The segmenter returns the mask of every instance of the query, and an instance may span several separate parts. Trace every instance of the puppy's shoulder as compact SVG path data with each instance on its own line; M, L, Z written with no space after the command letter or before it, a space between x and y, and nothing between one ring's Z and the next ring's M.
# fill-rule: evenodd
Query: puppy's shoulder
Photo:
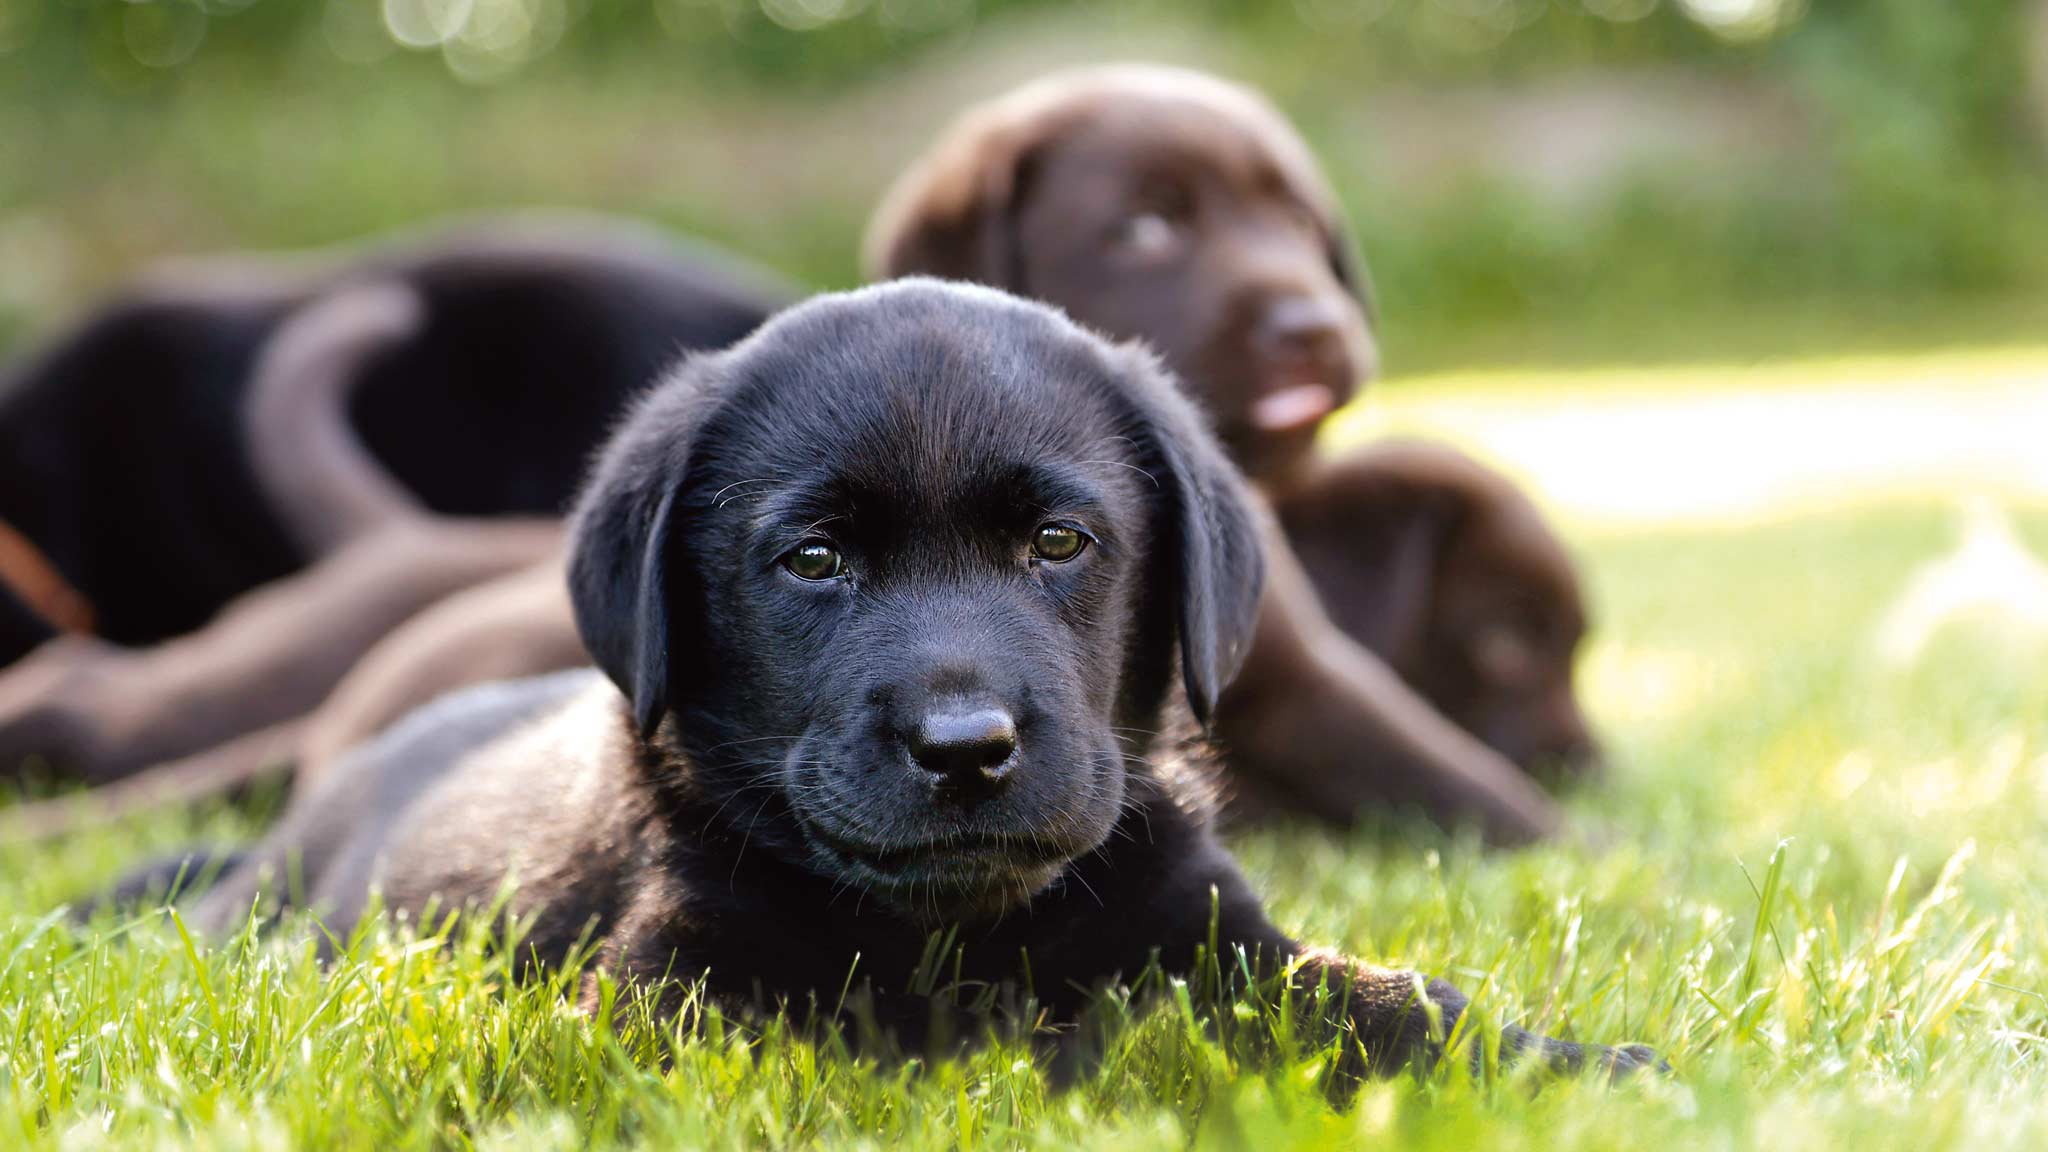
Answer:
M337 763L335 777L367 779L379 795L350 819L357 841L340 855L329 886L345 904L349 895L378 888L394 908L486 906L510 890L513 910L541 917L532 944L551 956L560 953L589 923L606 923L619 903L621 885L639 869L649 807L638 776L618 691L592 670L580 670L478 687L451 695L411 715L385 738L363 749L366 763Z
M632 787L633 742L621 719L622 702L616 689L594 670L585 668L529 678L486 684L446 696L410 715L373 747L385 762L382 773L412 777L444 767L446 775L420 802L424 808L462 807L477 817L499 815L527 826L517 829L523 839L545 838L546 828L608 820ZM533 819L544 811L549 819Z

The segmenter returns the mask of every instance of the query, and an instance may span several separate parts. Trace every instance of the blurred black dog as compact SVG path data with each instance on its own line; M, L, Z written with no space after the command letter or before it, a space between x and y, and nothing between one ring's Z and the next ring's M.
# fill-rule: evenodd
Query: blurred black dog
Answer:
M444 597L560 554L559 517L617 414L684 350L727 346L789 299L764 276L638 225L565 216L481 221L315 266L246 257L160 275L0 381L0 783L38 769L100 785L172 761L171 775L250 775L291 750L297 723L378 640Z
M209 930L231 929L290 870L329 927L346 933L378 890L395 909L487 906L515 881L510 911L534 918L526 943L549 961L594 938L598 967L673 1012L682 994L665 976L707 974L715 997L770 1006L833 994L856 972L879 1022L900 1037L927 1026L932 1002L909 992L933 931L957 929L959 980L1030 989L1057 1019L1077 1015L1092 990L1158 963L1185 973L1212 942L1302 990L1330 986L1328 1025L1349 1028L1355 1071L1428 1057L1465 1002L1449 985L1305 950L1273 924L1209 829L1189 717L1205 723L1249 644L1263 580L1257 529L1241 480L1149 354L1092 337L1050 309L985 289L914 280L816 300L787 312L731 351L692 358L639 406L603 455L574 521L570 588L579 629L601 669L471 688L416 713L300 796L274 833L193 910ZM1642 1064L1645 1051L1584 1048L1509 1029L1505 1047L1563 1066Z
M299 523L263 484L244 429L250 384L269 337L305 306L351 284L389 283L417 296L419 330L368 366L340 426L420 507L449 516L558 515L623 403L684 349L724 347L790 299L786 290L738 262L634 224L558 217L474 221L338 256L233 258L162 268L90 314L68 332L0 372L0 668L59 631L84 629L113 644L142 645L191 631L241 593L296 570L331 550L328 526ZM62 578L62 596L47 591L50 576Z

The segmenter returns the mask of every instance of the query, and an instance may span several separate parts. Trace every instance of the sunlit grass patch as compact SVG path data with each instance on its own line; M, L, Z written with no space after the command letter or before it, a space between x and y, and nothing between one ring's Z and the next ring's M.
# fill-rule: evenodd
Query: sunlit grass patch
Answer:
M1450 439L1526 486L1541 504L1571 524L1591 528L1652 529L1680 525L1746 528L1775 519L1839 512L1873 504L1971 497L1993 508L2048 503L2048 459L2034 430L2048 425L2048 349L2013 349L1754 365L1470 372L1378 381L1325 427L1323 441L1332 451L1345 451L1387 435Z

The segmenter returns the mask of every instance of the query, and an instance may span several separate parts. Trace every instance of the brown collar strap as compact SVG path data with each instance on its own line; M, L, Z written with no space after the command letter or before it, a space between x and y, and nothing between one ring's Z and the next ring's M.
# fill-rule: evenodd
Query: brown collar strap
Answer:
M0 585L9 589L31 609L60 631L79 633L91 633L96 614L91 602L64 578L51 561L27 537L0 519Z

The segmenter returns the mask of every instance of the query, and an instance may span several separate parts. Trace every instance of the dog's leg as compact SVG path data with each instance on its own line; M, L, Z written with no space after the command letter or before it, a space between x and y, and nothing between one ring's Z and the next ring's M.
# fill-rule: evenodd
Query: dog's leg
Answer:
M147 902L157 905L168 905L207 890L219 879L233 873L246 858L243 852L230 849L199 848L178 852L149 861L124 874L106 891L79 901L71 909L72 919L87 924L108 908L118 913L136 911Z
M100 785L302 715L319 703L364 652L408 618L453 592L544 559L559 549L559 525L551 520L450 524L403 524L373 535L301 574L248 594L203 630L151 650L126 650L72 637L60 638L0 676L0 779L38 760Z
M1562 818L1554 802L1511 763L1442 717L1375 656L1348 638L1326 619L1299 563L1269 522L1267 526L1267 581L1254 640L1246 665L1219 705L1216 729L1233 772L1250 778L1252 790L1336 823L1348 823L1364 810L1413 806L1446 826L1473 824L1494 844L1517 844L1543 838L1558 831Z
M0 810L0 842L41 842L112 823L151 809L223 796L288 768L295 754L305 721L288 720L182 759L154 767L106 787Z
M1363 1076L1384 1076L1411 1066L1429 1068L1439 1061L1469 1003L1467 997L1449 983L1414 972L1377 967L1327 950L1305 947L1272 923L1234 863L1220 851L1210 852L1206 865L1172 882L1180 905L1173 929L1181 955L1202 955L1212 939L1217 952L1203 957L1216 974L1189 973L1192 988L1224 982L1223 993L1289 998L1298 1010L1320 1005L1321 1013L1307 1017L1309 1027L1341 1030L1346 1054L1337 1071L1340 1091ZM1536 1062L1549 1071L1570 1075L1598 1065L1617 1075L1660 1064L1655 1052L1643 1046L1608 1047L1555 1040L1509 1025L1498 1036L1503 1063ZM1257 986L1230 988L1229 981L1242 978L1241 953ZM1476 1070L1484 1054L1476 1036L1466 1052ZM1312 1043L1320 1039L1312 1033L1300 1037Z
M303 787L317 780L346 750L384 731L403 715L447 692L492 680L522 678L589 664L575 627L560 557L452 595L419 614L362 658L309 720L300 747L297 783Z

